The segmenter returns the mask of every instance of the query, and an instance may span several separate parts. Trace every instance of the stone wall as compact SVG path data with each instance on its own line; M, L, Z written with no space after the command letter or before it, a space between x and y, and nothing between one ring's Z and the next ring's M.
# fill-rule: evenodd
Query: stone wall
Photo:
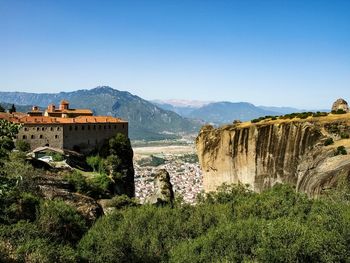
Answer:
M98 123L96 124L54 124L56 125L48 124L25 124L20 130L17 136L17 140L22 140L28 142L30 145L32 150L39 147L48 146L55 148L75 150L79 150L82 152L87 152L103 144L104 141L114 136L118 133L121 133L128 137L128 123Z
M114 136L118 133L121 133L128 137L128 123L98 123L96 124L70 124L64 126L64 143L63 145L64 149L79 150L83 152L89 151L101 145L105 140L110 138Z
M32 150L39 147L45 146L49 146L55 148L63 148L63 125L55 124L48 125L48 124L41 125L39 124L25 124L20 130L17 136L17 140L22 140L28 142L30 145Z

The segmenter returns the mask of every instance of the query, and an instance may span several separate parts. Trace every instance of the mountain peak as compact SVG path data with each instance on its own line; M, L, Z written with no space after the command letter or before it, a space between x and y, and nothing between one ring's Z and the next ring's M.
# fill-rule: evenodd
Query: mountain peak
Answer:
M96 91L107 92L114 91L116 90L109 86L98 86L96 87L91 90Z

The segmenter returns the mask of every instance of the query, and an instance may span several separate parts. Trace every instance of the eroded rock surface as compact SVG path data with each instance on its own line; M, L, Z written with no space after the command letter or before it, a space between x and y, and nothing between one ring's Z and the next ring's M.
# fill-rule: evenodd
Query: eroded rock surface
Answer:
M317 196L326 188L332 187L336 182L339 175L350 173L350 155L335 155L337 148L342 145L349 153L350 142L347 137L350 133L350 114L334 115L323 117L313 117L303 120L299 119L287 120L266 120L256 124L246 123L225 126L217 129L210 126L203 127L197 138L197 150L203 174L203 186L205 191L213 191L223 183L239 183L248 184L254 190L258 192L270 187L277 183L288 183L296 186L296 190L305 192L311 196ZM325 147L325 140L333 138L334 143Z
M37 183L40 192L45 199L54 200L61 200L70 205L76 208L78 212L82 214L84 218L93 223L99 216L103 215L103 211L100 205L92 198L72 191L72 186L66 181L58 177L52 176L46 176L40 178Z
M345 112L349 112L349 108L348 104L345 100L340 98L341 99L336 100L333 104L332 109L333 112L337 112L339 110L343 110Z
M154 185L155 185L153 194L146 201L147 203L156 204L170 204L172 205L174 201L174 194L173 187L170 181L170 176L166 169L161 169L159 170L158 170L154 177Z

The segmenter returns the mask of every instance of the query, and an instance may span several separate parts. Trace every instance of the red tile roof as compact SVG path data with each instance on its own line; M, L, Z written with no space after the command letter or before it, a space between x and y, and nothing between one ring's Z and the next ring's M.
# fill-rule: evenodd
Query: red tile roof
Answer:
M27 116L23 114L18 114L0 113L0 119L5 119L12 122L26 124L85 124L89 123L96 124L100 123L104 124L109 123L127 123L127 121L121 120L123 119L107 116L80 116L73 118L65 118L41 116Z
M22 118L21 119L20 117L19 122L25 124L74 124L95 123L127 123L124 120L117 118L106 116L79 116L75 118L60 118L41 116L27 116Z

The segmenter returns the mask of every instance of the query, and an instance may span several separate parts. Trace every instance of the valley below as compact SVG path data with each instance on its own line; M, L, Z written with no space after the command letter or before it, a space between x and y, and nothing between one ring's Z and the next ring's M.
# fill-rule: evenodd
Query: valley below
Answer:
M168 171L175 195L176 198L183 198L184 202L192 204L196 202L196 196L203 190L202 183L202 175L197 156L195 146L193 142L169 145L169 142L160 141L151 143L151 145L146 145L133 147L134 155L135 183L135 197L139 199L141 203L146 202L149 197L154 191L154 176L157 170L161 169L165 169Z

